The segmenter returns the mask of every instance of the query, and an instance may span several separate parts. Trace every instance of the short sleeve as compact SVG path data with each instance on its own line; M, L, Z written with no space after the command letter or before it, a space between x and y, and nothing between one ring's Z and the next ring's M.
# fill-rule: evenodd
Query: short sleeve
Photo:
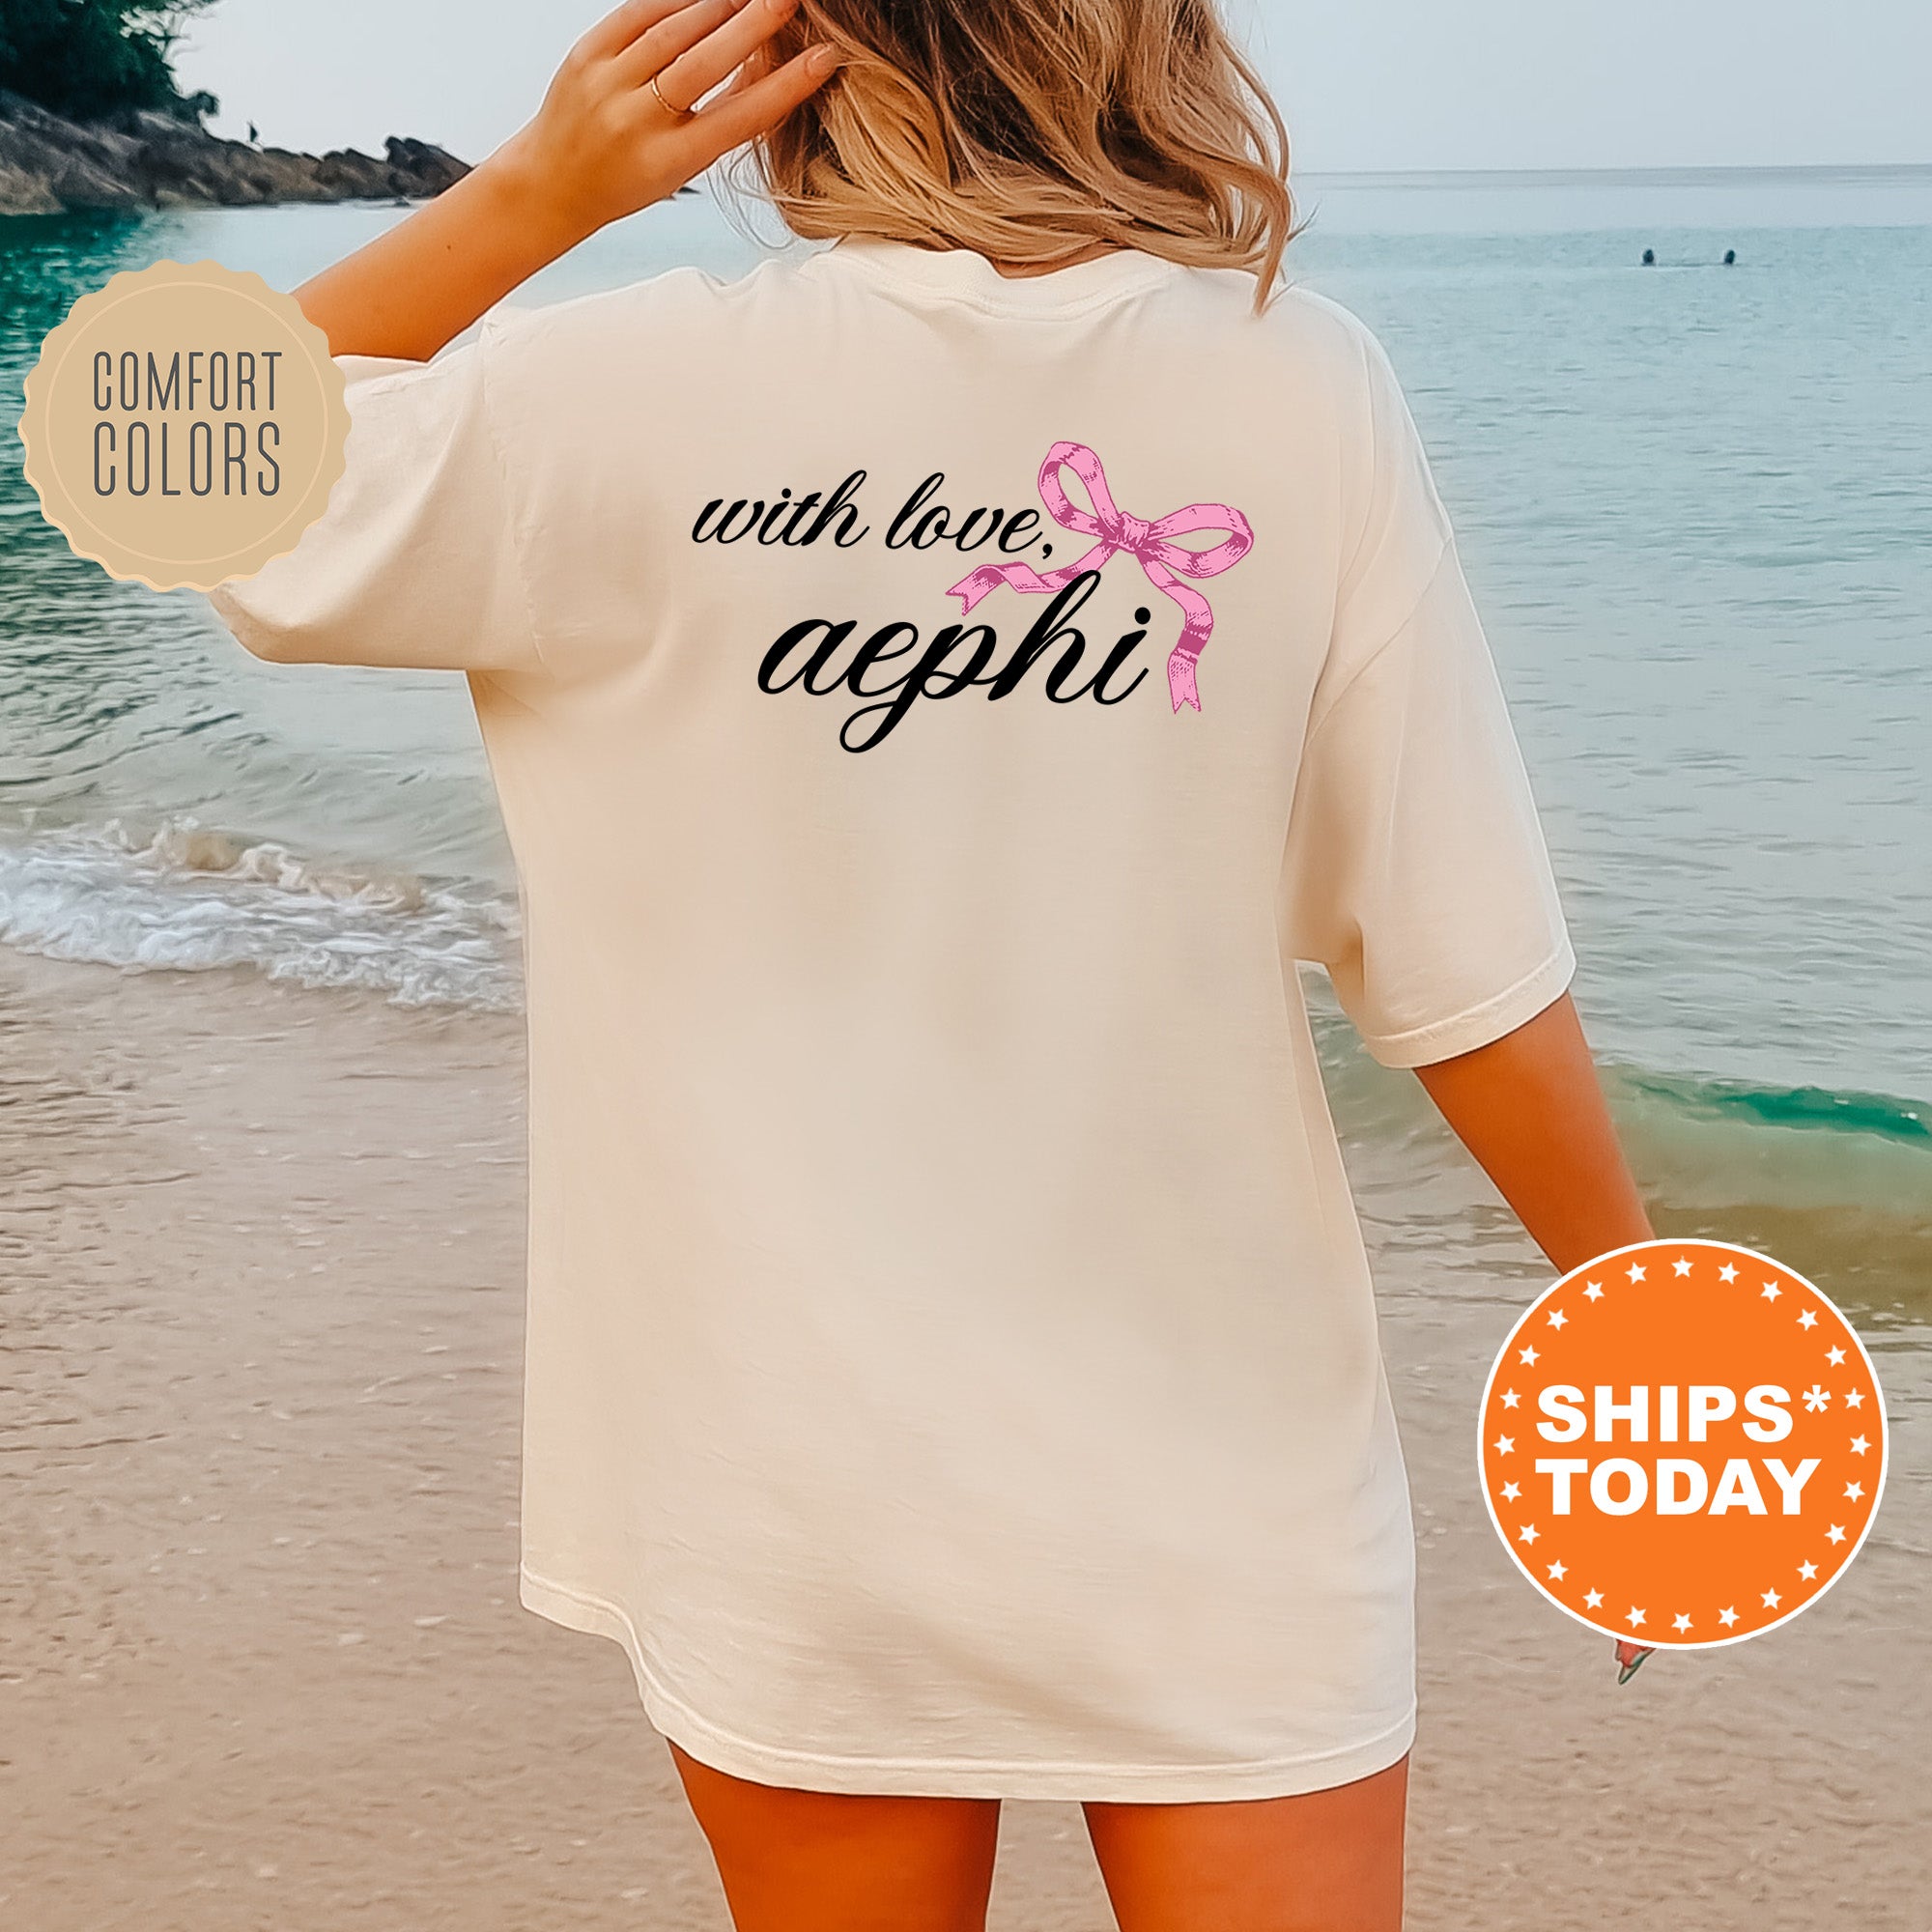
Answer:
M477 336L424 362L358 355L340 355L351 420L343 469L322 516L291 550L247 578L230 580L208 594L216 615L248 652L270 661L435 669L536 671L543 668L521 572L509 476L491 417L487 382L491 323Z
M1390 1066L1419 1066L1486 1045L1535 1016L1567 989L1576 963L1524 764L1479 617L1418 437L1384 363L1378 375L1380 432L1360 545L1344 572L1328 659L1315 696L1293 799L1281 885L1284 950L1325 968L1343 1007L1376 1060Z

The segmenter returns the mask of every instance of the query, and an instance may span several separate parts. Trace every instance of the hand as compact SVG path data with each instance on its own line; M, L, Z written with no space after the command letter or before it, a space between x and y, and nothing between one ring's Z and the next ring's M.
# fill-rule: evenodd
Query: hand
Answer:
M810 47L781 66L771 64L768 43L795 10L796 0L628 0L580 40L555 76L536 116L484 162L393 226L294 291L307 318L327 334L332 354L427 360L513 290L604 225L665 197L731 150L776 124L822 84L838 63L831 47ZM696 112L684 112L716 90L716 97Z
M627 0L578 40L555 75L535 117L484 162L542 228L572 242L671 193L728 153L778 123L823 83L838 64L834 48L814 45L774 69L766 44L796 9L794 0ZM733 84L696 112L688 111L726 81Z

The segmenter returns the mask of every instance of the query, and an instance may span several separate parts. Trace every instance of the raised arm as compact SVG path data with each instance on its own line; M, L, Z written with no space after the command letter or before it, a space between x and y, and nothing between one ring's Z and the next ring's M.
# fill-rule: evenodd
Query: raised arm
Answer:
M1654 1234L1621 1150L1574 1003L1567 992L1526 1023L1482 1048L1413 1069L1441 1113L1548 1258L1561 1273L1616 1247L1651 1239Z
M838 63L830 47L810 47L776 69L765 60L766 43L795 10L796 0L629 0L583 34L568 54L532 120L468 175L390 229L293 292L304 314L327 335L331 353L426 361L520 284L600 228L667 196L726 154L777 123L825 80ZM731 86L696 114L682 111L728 80Z

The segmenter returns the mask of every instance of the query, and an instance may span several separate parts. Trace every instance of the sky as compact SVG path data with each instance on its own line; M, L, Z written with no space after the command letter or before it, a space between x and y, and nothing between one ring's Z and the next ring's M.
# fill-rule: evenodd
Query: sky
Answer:
M1310 172L1932 163L1932 114L1925 105L1925 77L1932 72L1932 6L1913 0L1227 0L1228 15L1256 55L1289 120L1296 167ZM215 131L240 136L253 119L264 142L312 151L351 145L375 153L392 131L437 142L474 162L529 118L569 43L608 9L600 0L222 0L194 29L178 65L184 83L221 97Z

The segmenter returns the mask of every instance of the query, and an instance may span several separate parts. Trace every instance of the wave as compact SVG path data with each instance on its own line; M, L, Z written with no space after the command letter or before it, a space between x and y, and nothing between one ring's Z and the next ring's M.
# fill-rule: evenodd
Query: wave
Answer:
M117 817L99 828L45 829L29 839L0 841L0 943L46 956L111 964L127 970L201 971L239 967L314 988L357 988L382 994L397 1005L513 1009L521 1003L516 902L486 887L432 881L406 871L312 862L271 840L247 838L181 814L146 828Z
M1839 1134L1869 1135L1932 1153L1932 1106L1862 1091L1840 1091L1816 1087L1767 1087L1733 1081L1679 1079L1627 1068L1619 1070L1619 1080L1633 1105L1656 1104L1672 1113L1734 1124L1818 1129Z
M1932 1320L1932 1104L1861 1089L1773 1085L1672 1074L1611 1061L1601 1067L1605 1094L1634 1174L1658 1233L1726 1240L1775 1256L1845 1304L1884 1319ZM1450 1136L1417 1081L1371 1062L1340 1015L1317 1011L1316 1026L1338 1124L1346 1136L1387 1150L1406 1150L1404 1168L1441 1171Z
M1876 1093L1676 1078L1630 1067L1610 1067L1605 1081L1632 1164L1660 1233L1711 1236L1771 1253L1833 1295L1870 1310L1924 1319L1932 1308L1932 1107Z

